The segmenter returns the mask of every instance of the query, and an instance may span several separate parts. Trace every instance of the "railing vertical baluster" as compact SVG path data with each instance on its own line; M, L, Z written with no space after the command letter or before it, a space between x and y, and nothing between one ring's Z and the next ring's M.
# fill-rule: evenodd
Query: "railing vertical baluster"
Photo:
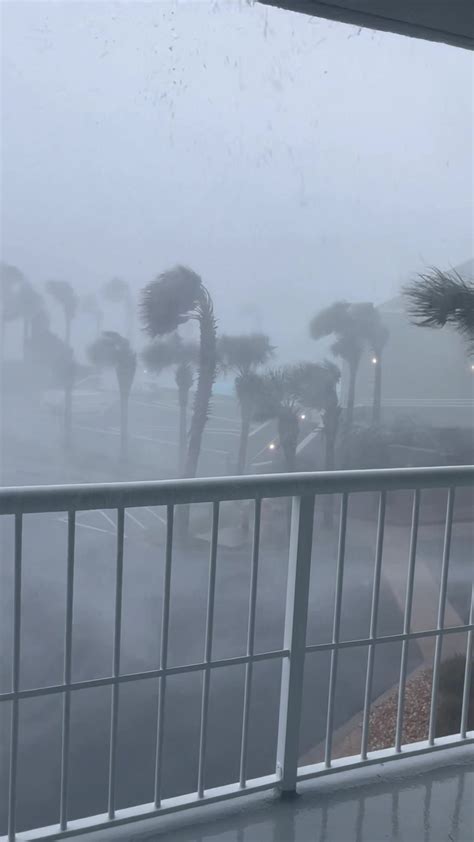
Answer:
M12 692L17 693L19 689L20 677L21 612L22 572L22 534L23 518L22 514L15 514L15 523L14 574L13 615L13 647L12 670ZM8 818L8 842L15 840L16 832L16 800L19 728L19 698L14 698L12 703L10 752Z
M261 498L255 499L253 545L249 602L247 645L247 656L252 657L254 653L255 623L258 571L261 513ZM246 665L245 672L244 698L239 781L241 788L245 787L246 781L246 773L248 733L253 666L253 662L249 661Z
M205 773L205 761L207 741L208 712L210 681L210 664L212 656L212 649L216 571L218 538L219 508L219 503L215 501L212 505L212 519L211 540L207 608L205 648L204 661L206 665L203 676L201 715L198 769L198 797L202 798L204 793Z
M470 692L472 673L473 641L474 632L471 629L467 634L466 657L462 706L460 730L461 739L466 739L468 720L468 714L471 696ZM474 623L474 583L471 586L471 600L468 624L471 625Z
M166 672L168 660L168 650L171 580L173 534L174 518L174 505L167 505L167 512L166 553L163 589L160 657L160 668ZM161 803L162 765L164 733L164 721L167 672L164 673L159 680L158 706L157 715L157 736L155 766L155 778L154 793L155 807L159 807Z
M420 502L420 489L416 489L414 493L412 515L407 582L404 617L403 633L407 635L410 633L411 623L416 555L418 534ZM409 639L404 639L402 645L398 698L395 744L395 750L400 753L402 740L405 696L405 692L409 643Z
M383 548L386 502L386 491L380 492L379 504L375 559L369 637L372 640L376 637L378 616ZM361 744L361 759L366 760L367 752L369 733L369 722L372 691L375 650L375 644L371 643L368 648L367 666Z
M67 687L71 681L72 647L73 609L74 577L75 533L75 511L68 511L67 563L66 603L63 681ZM71 697L70 690L66 689L63 696L62 738L61 755L60 811L60 830L66 830L67 826L69 767L70 719L70 709Z
M306 642L314 512L314 496L293 497L292 508L284 635L284 648L289 650L289 656L283 660L282 671L277 752L277 767L280 777L279 785L282 793L291 793L296 791L299 740Z
M444 625L445 612L451 541L455 488L450 488L448 492L444 539L443 554L437 621L437 630L442 630ZM428 739L430 745L434 745L436 725L436 714L438 690L439 671L442 647L443 634L438 634L436 638L433 669L430 715Z
M336 577L332 641L334 647L331 652L330 674L329 681L326 735L325 752L325 767L330 767L331 763L335 697L338 659L338 647L340 635L340 627L342 600L344 567L347 527L348 493L342 495L340 518L339 536Z
M117 511L117 546L114 627L113 660L113 677L117 678L120 673L122 611L123 573L124 539L124 522L125 510L121 506ZM116 758L117 754L117 740L119 705L119 683L115 681L112 686L109 767L108 806L108 815L110 819L114 819L115 811Z

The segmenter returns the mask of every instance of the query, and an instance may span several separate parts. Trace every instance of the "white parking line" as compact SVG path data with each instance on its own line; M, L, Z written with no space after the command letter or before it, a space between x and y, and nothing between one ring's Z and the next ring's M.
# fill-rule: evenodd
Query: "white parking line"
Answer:
M116 533L110 530L92 526L93 525L86 524L82 522L76 518L76 526L77 526L95 531L98 531L105 534L109 534L115 537ZM68 519L64 517L59 517L57 520L67 525L68 523Z
M167 524L167 520L156 512L150 507L145 507L146 510L152 515L165 525Z
M127 510L126 509L125 514L127 516L137 524L141 529L145 530L146 528L144 524Z
M269 421L265 421L255 428L249 432L249 437L251 437L259 432L271 423L270 419Z
M110 516L106 514L107 513L103 510L98 510L96 511L100 514L116 529L116 524Z

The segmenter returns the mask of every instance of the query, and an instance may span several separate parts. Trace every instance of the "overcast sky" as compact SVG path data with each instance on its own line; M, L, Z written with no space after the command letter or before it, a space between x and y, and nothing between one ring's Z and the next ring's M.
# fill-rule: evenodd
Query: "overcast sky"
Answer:
M179 261L199 271L213 295L221 330L263 327L288 355L299 356L309 348L306 323L313 312L336 298L383 300L396 293L400 282L427 264L455 265L472 256L473 139L472 134L472 55L465 50L342 25L244 2L11 2L3 3L2 60L3 125L2 258L21 267L33 282L41 284L49 277L62 277L89 289L118 273L138 288L160 271Z

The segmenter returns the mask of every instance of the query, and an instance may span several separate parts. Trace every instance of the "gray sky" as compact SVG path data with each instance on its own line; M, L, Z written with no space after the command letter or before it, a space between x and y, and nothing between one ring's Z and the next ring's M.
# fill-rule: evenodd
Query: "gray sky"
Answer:
M286 355L316 354L305 327L313 312L336 298L383 300L396 292L401 281L426 264L456 265L472 255L473 134L472 123L472 54L460 49L346 26L247 3L175 2L63 2L7 2L2 4L3 170L2 220L3 258L20 266L37 284L54 275L89 289L118 273L139 287L164 268L181 261L200 272L212 292L221 330L265 328Z

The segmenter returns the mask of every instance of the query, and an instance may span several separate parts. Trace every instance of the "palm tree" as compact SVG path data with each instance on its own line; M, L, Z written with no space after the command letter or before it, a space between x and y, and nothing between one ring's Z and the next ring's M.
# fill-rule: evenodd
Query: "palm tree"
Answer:
M189 393L194 381L194 371L199 355L199 349L197 343L189 341L185 343L178 334L174 334L164 341L156 339L146 347L142 353L142 358L148 368L159 374L167 367L175 367L175 380L178 390L179 416L179 473L183 471L185 462L187 441L187 420Z
M346 363L349 374L349 380L346 411L344 422L344 432L343 465L348 460L349 436L353 421L357 375L363 352L367 346L376 347L381 352L388 336L380 321L380 317L372 302L351 303L342 301L333 304L317 313L310 323L310 334L315 341L330 335L335 336L335 341L331 347L331 352ZM380 411L378 405L381 399L381 367L378 366L374 393L375 417Z
M98 337L102 331L103 317L103 311L100 306L96 294L89 294L84 296L80 300L80 307L83 313L90 315L94 322L95 332Z
M203 432L208 417L210 402L216 371L216 325L211 297L200 277L194 271L182 266L177 266L160 275L143 290L141 302L141 314L145 332L152 338L174 332L178 327L191 319L197 320L200 331L200 338L198 368L198 379L183 475L192 477L196 475L200 452Z
M105 283L102 288L102 294L107 301L114 303L123 303L124 311L124 327L127 338L131 343L133 332L133 317L134 309L132 301L132 294L128 282L116 276Z
M295 470L296 464L296 452L298 440L301 411L303 407L300 390L300 377L297 366L286 366L267 371L262 375L254 375L256 390L257 402L255 417L261 420L276 419L280 445L283 453L286 471L291 472Z
M116 373L120 398L120 427L121 431L120 442L120 454L122 463L126 463L128 458L128 420L129 398L136 370L136 354L132 349L127 339L113 331L105 331L88 349L89 358L94 365L103 368L113 368Z
M4 338L6 323L21 318L23 322L23 358L26 358L31 337L32 322L40 313L44 313L44 304L41 296L18 268L8 264L0 263L0 293L1 315L1 358L3 359Z
M78 305L78 297L73 287L69 282L61 280L49 280L46 285L47 290L60 306L63 311L65 323L65 342L69 347L71 343L71 327L73 319L76 314Z
M260 333L247 334L233 336L225 335L221 336L218 342L218 353L219 363L224 371L232 370L236 372L235 387L240 406L241 426L236 471L238 475L243 474L246 468L248 443L251 422L257 406L258 398L259 379L254 376L258 368L268 362L273 355L274 349L270 343L269 337Z
M474 353L474 283L464 280L457 271L444 272L434 267L428 273L420 274L418 279L405 287L403 291L408 301L408 311L410 316L415 324L422 327L437 328L443 327L447 324L452 325L467 342L468 352L472 357Z

